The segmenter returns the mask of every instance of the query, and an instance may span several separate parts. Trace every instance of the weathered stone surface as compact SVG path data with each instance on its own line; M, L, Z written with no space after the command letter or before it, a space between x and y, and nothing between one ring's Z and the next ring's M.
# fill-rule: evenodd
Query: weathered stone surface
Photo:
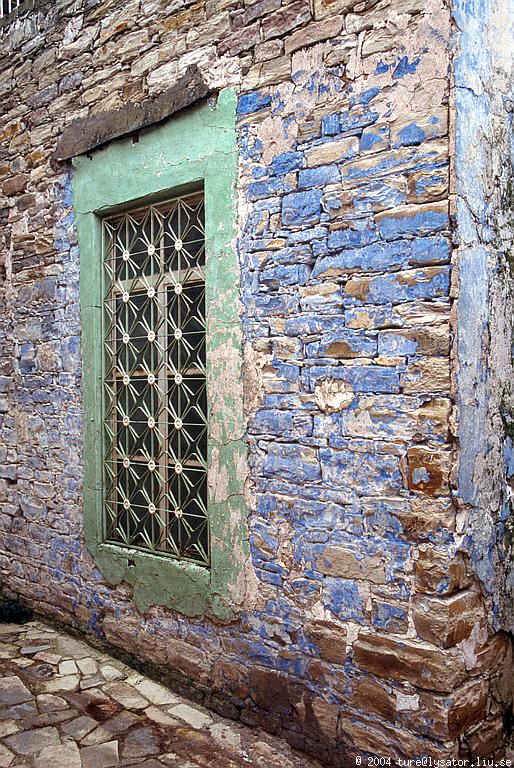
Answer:
M317 561L317 569L322 573L333 576L352 579L365 579L374 583L381 584L385 582L385 570L383 557L379 555L364 557L359 557L357 552L334 546L327 546L323 554Z
M416 597L413 606L413 620L419 637L444 648L453 646L470 636L474 627L479 625L484 619L484 611L483 602L480 594L469 590L445 597L425 596Z
M193 67L175 85L155 98L142 104L129 104L115 111L102 113L92 118L79 119L62 134L54 152L55 159L62 161L89 151L111 140L134 132L156 123L208 96L210 91L197 68Z
M438 548L432 545L424 544L419 547L417 559L414 564L414 570L417 589L423 593L450 594L470 585L472 579L468 576L465 562L461 554L457 553L452 556L443 548Z
M309 623L305 628L305 632L309 640L313 645L316 651L324 661L335 664L344 664L346 657L346 632L339 625L321 622Z
M447 452L434 451L421 447L415 447L408 450L407 455L408 486L409 490L422 492L428 495L436 496L448 494L448 478L451 455Z
M365 633L361 633L353 645L353 654L354 662L364 669L381 677L387 676L397 680L407 680L420 688L448 692L463 682L466 677L466 670L463 657L456 653L451 655L442 650L429 645L408 640Z
M31 693L17 676L8 676L6 677L0 678L0 704L4 706L11 706L28 701L33 698Z

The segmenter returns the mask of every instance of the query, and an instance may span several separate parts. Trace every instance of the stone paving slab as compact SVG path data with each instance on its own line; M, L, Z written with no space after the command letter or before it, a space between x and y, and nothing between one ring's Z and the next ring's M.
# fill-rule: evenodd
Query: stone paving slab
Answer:
M321 768L321 764L266 733L223 718L187 700L83 642L38 622L31 622L22 626L0 624L0 768L115 768L120 765L140 768Z

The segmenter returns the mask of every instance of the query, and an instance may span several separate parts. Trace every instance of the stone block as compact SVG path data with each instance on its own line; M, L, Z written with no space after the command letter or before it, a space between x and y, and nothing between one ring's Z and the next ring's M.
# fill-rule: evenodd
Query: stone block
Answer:
M24 173L5 179L2 183L2 193L7 196L13 196L25 191L26 188L30 180L30 174L22 174Z
M424 544L419 547L418 556L414 563L414 574L416 590L423 593L429 593L442 595L451 594L467 587L471 584L471 577L467 574L465 562L462 554L458 553L454 555L445 548L432 545Z
M314 19L322 19L337 13L346 13L355 6L355 0L314 0L313 10L314 10Z
M270 669L254 667L250 674L250 693L251 697L258 707L272 713L284 714L290 711L291 703L301 699L302 687L291 677L283 673Z
M360 632L358 639L353 644L353 660L356 665L380 677L387 677L401 682L405 680L420 688L444 692L450 692L465 681L467 674L466 666L463 658L458 652L441 649L425 643L418 642L405 638L398 638L364 632Z
M407 370L402 376L402 388L404 393L409 394L417 394L425 392L430 393L450 393L450 367L448 358L441 358L433 357L431 358L423 358L408 366Z
M449 213L447 200L429 204L404 206L381 212L376 215L377 228L383 240L394 240L409 236L428 236L447 230L449 226Z
M329 487L338 488L343 488L349 492L355 492L373 496L390 493L398 492L403 485L399 466L399 457L378 453L361 453L356 450L335 450L331 448L321 448L319 452L321 467L322 479Z
M396 369L370 365L360 365L356 364L351 366L313 366L305 370L303 377L308 383L312 391L318 381L327 379L344 381L352 387L355 392L397 393L399 389L400 374Z
M409 490L416 491L433 496L449 494L449 473L451 458L450 452L435 451L424 447L418 446L407 449L407 480Z
M425 141L431 139L441 137L446 135L448 131L448 109L442 108L429 114L424 114L403 116L392 123L390 127L391 133L391 143L393 147L408 146L415 146L421 144Z
M382 303L408 301L419 299L432 299L449 295L449 269L445 267L427 267L419 270L408 270L376 277L352 277L345 286L345 293L349 296L364 303Z
M376 715L388 723L394 723L398 721L396 689L383 680L379 680L371 676L359 676L350 679L347 691L347 704L352 710L361 711L365 711L369 715Z
M346 630L339 625L327 622L310 622L305 627L305 634L314 647L316 651L323 660L331 664L344 664L346 657Z
M386 580L384 557L378 553L374 554L363 550L354 550L335 545L328 545L318 558L316 564L316 569L323 574L348 579L361 579L377 584L384 584Z
M326 609L330 610L335 617L342 621L352 620L361 624L368 623L369 619L369 614L364 597L360 593L358 584L352 580L326 576L323 583L322 598L322 602Z
M325 165L314 168L310 168L300 171L299 176L298 185L299 189L309 189L313 187L323 187L332 184L336 184L340 179L340 173L336 164Z
M320 341L312 342L305 345L305 352L307 357L312 358L333 358L337 359L365 357L371 358L377 356L377 339L375 335L364 331L342 330L340 331L323 334Z
M262 43L256 46L254 52L254 59L255 63L271 60L282 56L284 49L284 44L282 40L275 38ZM281 0L277 0L278 4Z
M472 590L466 591L443 597L421 595L414 598L413 609L413 622L419 637L443 648L449 648L469 637L474 627L483 622L484 618L484 608L481 596Z
M305 158L309 167L343 162L357 155L359 151L359 140L355 137L345 137L322 142L324 143L316 144L305 152Z
M331 16L323 21L315 22L309 24L305 27L295 32L290 36L285 39L285 53L292 53L298 50L315 44L333 37L337 37L340 33L343 27L343 16Z
M302 0L297 0L265 17L262 22L262 31L264 40L280 36L311 20L311 15L310 6Z
M238 100L237 111L239 115L247 115L268 108L271 102L271 97L269 93L258 91L252 91L252 92L242 94Z
M468 682L454 690L448 695L438 695L424 691L419 692L417 708L400 713L402 720L411 729L426 736L447 741L456 739L471 726L483 719L485 715L489 688L486 680Z
M339 738L344 743L348 743L348 738L356 750L356 754L360 756L364 753L369 753L374 756L386 756L395 760L401 758L405 759L413 755L421 756L420 760L430 757L434 758L443 753L446 759L458 757L458 749L456 745L430 742L418 735L411 733L408 728L396 723L392 725L383 722L377 718L369 719L364 715L359 717L345 713L340 719L338 727ZM352 764L348 761L348 768Z
M320 479L321 471L316 450L310 447L293 444L272 443L269 447L263 466L263 474L267 477L274 477L295 482L314 482Z
M321 190L308 190L310 191L299 192L286 195L283 200L282 209L282 220L284 226L304 226L308 224L314 224L319 220L321 212L321 200L322 194Z
M354 394L352 386L343 381L326 379L319 382L315 387L315 401L318 409L328 414L341 411L349 407L354 400Z
M382 601L374 600L372 606L372 623L374 627L379 628L387 632L400 634L406 632L408 628L408 615L406 610L400 606Z
M380 356L395 356L402 355L411 356L415 355L432 356L445 356L449 355L450 341L449 323L434 326L414 328L404 330L382 331L378 337L378 352Z

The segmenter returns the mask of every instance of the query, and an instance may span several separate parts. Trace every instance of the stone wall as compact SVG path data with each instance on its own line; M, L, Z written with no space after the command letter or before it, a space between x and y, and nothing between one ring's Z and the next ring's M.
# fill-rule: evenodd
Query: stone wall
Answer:
M287 736L291 743L342 765L353 765L356 752L388 756L484 756L502 747L504 713L510 702L510 641L493 626L491 592L476 578L470 543L484 553L472 515L463 527L460 482L468 460L461 455L463 421L454 405L463 391L457 373L464 349L477 341L461 329L474 308L455 302L462 278L451 280L452 232L455 228L455 167L465 166L455 108L460 104L452 72L452 46L457 40L450 7L440 0L267 0L147 0L61 0L57 3L34 1L6 23L0 40L0 97L4 113L0 127L1 314L3 346L0 375L1 447L0 572L4 590L17 594L43 614L77 626L167 670L175 684L212 707ZM78 251L71 198L71 165L51 160L58 138L74 120L100 114L162 94L196 63L211 90L234 86L239 92L239 241L242 321L245 335L247 439L252 480L247 493L252 563L244 611L229 625L192 620L156 604L142 616L132 603L130 585L107 585L85 547L82 532L81 481L82 447ZM460 15L473 19L469 3Z

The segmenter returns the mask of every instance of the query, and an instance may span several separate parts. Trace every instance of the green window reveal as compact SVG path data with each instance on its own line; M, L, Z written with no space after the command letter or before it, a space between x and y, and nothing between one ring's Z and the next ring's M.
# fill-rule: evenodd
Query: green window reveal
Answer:
M73 189L80 253L84 420L84 519L86 542L105 579L114 584L126 581L134 586L134 600L142 611L154 604L165 604L188 615L211 614L224 619L232 617L244 597L244 572L248 557L246 515L243 492L247 469L244 433L239 277L235 245L237 158L235 126L235 95L222 91L215 106L205 103L139 135L138 140L118 139L91 154L73 159Z

